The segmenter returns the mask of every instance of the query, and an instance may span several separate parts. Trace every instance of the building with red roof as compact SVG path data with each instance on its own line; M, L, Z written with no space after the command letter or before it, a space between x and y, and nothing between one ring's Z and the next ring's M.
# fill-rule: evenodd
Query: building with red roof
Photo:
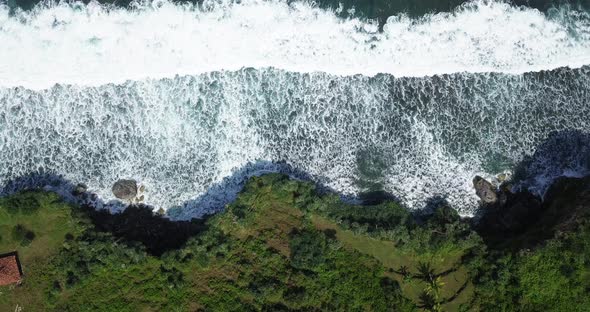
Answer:
M12 284L20 282L23 274L21 265L16 251L4 254L0 254L0 286Z

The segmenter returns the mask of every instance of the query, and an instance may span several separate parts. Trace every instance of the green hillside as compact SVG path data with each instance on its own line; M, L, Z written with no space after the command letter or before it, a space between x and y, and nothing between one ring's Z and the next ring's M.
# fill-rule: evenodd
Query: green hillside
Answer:
M222 213L212 217L181 247L167 250L160 255L137 240L130 240L125 226L117 232L105 231L104 221L87 209L63 204L55 194L43 192L27 192L0 199L0 252L18 250L25 274L22 285L1 287L0 311L13 311L17 306L26 311L385 311L489 311L494 310L553 311L573 311L589 306L590 272L590 229L582 219L575 228L533 248L514 251L489 248L466 220L462 220L451 208L441 207L431 216L418 222L407 210L390 201L376 206L358 206L345 204L335 195L318 195L311 183L290 180L282 175L272 174L251 179L237 199ZM148 222L146 218L130 218L121 224ZM150 215L150 222L164 222L160 217Z

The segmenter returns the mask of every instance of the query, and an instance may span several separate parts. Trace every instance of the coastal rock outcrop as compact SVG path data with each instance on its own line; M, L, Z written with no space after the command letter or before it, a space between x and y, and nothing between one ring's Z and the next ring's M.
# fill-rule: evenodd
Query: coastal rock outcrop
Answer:
M509 241L513 248L531 247L544 240L575 229L579 224L578 220L585 220L590 213L590 175L583 178L562 177L555 180L546 192L543 198L525 190L513 193L506 187L502 187L495 193L498 199L494 204L482 204L476 227L479 234L487 241L495 245L502 245Z
M119 199L129 201L133 201L136 197L138 193L138 188L136 180L121 179L114 183L112 190L113 194Z
M479 222L479 228L490 233L502 233L502 235L514 235L523 232L529 226L534 223L542 211L541 198L527 191L523 191L515 193L506 192L502 191L501 197L503 197L503 201L498 201L491 205L484 207L484 213Z
M476 176L473 180L473 185L476 191L476 195L480 198L482 204L493 204L498 201L498 197L496 193L496 189L494 185L480 176Z
M82 183L78 183L74 188L72 192L73 195L78 196L82 195L83 194L87 191L88 187L84 184Z

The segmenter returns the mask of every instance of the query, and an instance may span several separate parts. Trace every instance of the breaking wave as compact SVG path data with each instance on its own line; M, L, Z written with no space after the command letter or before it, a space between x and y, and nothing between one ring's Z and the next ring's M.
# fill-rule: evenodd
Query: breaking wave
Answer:
M396 195L410 208L422 208L431 197L443 197L465 215L473 214L477 200L471 187L471 178L478 173L487 176L507 170L528 155L554 131L577 129L584 130L590 128L590 67L516 75L493 73L464 73L417 78L413 77L396 78L385 73L371 77L359 75L344 77L326 73L299 73L270 68L221 71L181 77L135 81L91 87L59 85L43 90L32 90L25 88L0 88L0 183L34 172L62 173L67 180L84 182L103 199L111 199L110 186L120 177L133 177L147 186L146 202L157 207L181 206L238 172L239 176L251 175L258 168L250 166L260 161L282 161L328 187L344 194L383 189ZM200 200L197 205L182 207L175 217L187 218L217 211L223 208L223 199L217 193L213 202ZM267 162L263 169L278 171L280 166Z
M566 66L577 67L590 63L590 16L586 12L574 10L566 6L543 13L535 9L512 6L503 2L478 1L465 4L450 12L426 15L420 18L410 18L403 15L391 16L380 32L377 22L359 18L340 18L336 11L326 10L306 2L248 0L237 2L207 0L200 5L179 4L163 1L137 2L129 9L91 3L87 5L80 3L40 4L30 11L19 10L12 15L8 6L0 6L0 86L9 87L21 86L31 89L46 89L57 83L91 86L152 78L171 78L177 75L194 75L217 71L235 71L245 67L272 68L301 73L323 72L334 75L372 75L386 73L399 77L412 77L461 72L500 72L517 74Z

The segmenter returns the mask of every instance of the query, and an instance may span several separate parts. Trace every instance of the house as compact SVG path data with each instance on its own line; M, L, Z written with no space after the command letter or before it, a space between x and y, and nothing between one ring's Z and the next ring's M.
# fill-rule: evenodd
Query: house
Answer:
M4 254L0 254L0 286L2 286L20 282L23 274L21 265L16 251Z

